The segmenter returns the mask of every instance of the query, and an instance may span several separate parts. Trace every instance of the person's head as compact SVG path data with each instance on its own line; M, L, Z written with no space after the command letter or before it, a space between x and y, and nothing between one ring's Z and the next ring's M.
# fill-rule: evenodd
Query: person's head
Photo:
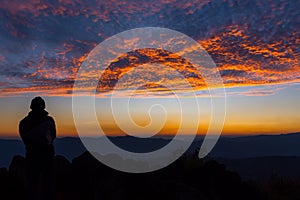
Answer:
M30 107L33 111L44 110L46 106L45 105L45 101L39 96L37 97L36 97L33 99L32 99Z

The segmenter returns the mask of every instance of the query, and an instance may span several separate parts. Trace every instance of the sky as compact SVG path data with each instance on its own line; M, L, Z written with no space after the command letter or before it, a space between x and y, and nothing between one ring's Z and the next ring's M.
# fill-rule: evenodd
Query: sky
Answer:
M18 123L29 111L30 100L35 96L43 96L47 103L47 111L55 118L59 136L77 136L72 113L72 94L74 82L80 68L91 51L100 43L118 33L135 28L150 27L158 27L172 29L187 35L196 41L204 48L214 61L222 79L226 93L226 116L222 135L276 134L300 131L300 65L299 61L300 43L300 15L298 10L300 1L294 0L289 1L271 0L264 1L256 0L202 0L198 0L128 1L80 1L74 0L42 1L30 0L21 2L14 0L1 2L0 7L0 123L0 137L18 137ZM105 133L115 135L124 134L113 118L107 91L113 90L116 82L131 70L149 62L153 62L168 66L163 70L152 70L154 78L162 74L167 82L180 85L181 81L167 74L174 69L180 72L192 85L195 90L200 94L197 98L201 112L198 134L205 134L211 117L210 100L202 75L196 73L191 63L178 55L163 50L137 49L123 55L109 65L109 69L101 78L97 89L96 109L99 122ZM146 126L153 120L154 125L134 134L151 134L161 127L160 134L174 134L178 129L180 118L177 100L156 81L144 85L139 95L131 101L132 118L139 126ZM98 135L93 124L85 123L86 135ZM128 79L128 85L120 89L129 89L133 83L141 82L141 76ZM160 108L153 109L149 115L148 110L154 104L160 104L165 107L166 117ZM120 109L117 115L124 118L120 123L135 132L134 128L126 125L125 115ZM186 135L191 131L188 122L185 127ZM121 96L116 101L120 105L125 102ZM181 100L188 103L192 100L187 97ZM192 112L194 107L185 108L187 112ZM151 91L150 98L146 91ZM163 121L163 127L158 126Z

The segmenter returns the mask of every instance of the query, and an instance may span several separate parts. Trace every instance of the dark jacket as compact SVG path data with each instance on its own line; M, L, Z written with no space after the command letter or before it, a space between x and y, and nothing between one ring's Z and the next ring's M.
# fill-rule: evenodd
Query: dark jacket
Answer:
M55 153L54 148L53 142L56 137L56 129L54 120L52 117L48 116L48 112L44 110L35 110L30 112L29 112L28 116L21 120L19 126L19 132L22 139L25 145L26 151L26 157L53 157Z

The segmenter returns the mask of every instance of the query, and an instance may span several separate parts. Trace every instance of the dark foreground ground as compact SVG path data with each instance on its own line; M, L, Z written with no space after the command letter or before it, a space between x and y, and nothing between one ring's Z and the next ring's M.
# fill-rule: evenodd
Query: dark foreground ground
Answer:
M275 175L264 181L243 181L237 173L227 170L224 165L210 159L200 160L194 155L184 156L174 163L164 169L154 172L142 174L132 174L116 171L102 164L93 158L90 154L87 152L69 162L66 158L60 156L56 156L55 161L55 199L64 200L94 200L103 199L107 200L124 199L151 199L194 200L216 200L223 199L238 200L283 199L289 199L293 200L300 199L300 179L287 179L281 178ZM8 170L5 168L0 168L0 200L7 200L24 199L24 185L26 184L25 167L25 159L21 156L15 156L12 161Z

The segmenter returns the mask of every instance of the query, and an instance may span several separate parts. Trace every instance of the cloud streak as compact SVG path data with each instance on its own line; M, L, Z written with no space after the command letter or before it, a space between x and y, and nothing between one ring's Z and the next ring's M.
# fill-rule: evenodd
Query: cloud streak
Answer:
M218 68L226 87L234 87L256 85L277 84L299 82L300 72L299 56L300 52L300 32L299 27L300 15L297 9L300 5L300 1L252 1L248 0L242 1L209 0L205 1L177 0L154 1L150 3L146 1L93 1L40 1L30 0L21 4L14 1L6 1L0 5L0 38L1 42L0 47L0 92L1 96L15 95L20 96L30 93L41 93L49 96L54 95L63 96L71 94L74 80L81 64L90 51L100 42L117 33L133 28L149 26L156 26L174 29L182 32L197 40L212 57ZM200 75L193 73L192 67L178 56L174 58L173 54L159 55L159 51L152 51L150 55L144 52L149 61L170 65L176 69L184 66L182 72L185 78L199 90L205 89L205 85ZM118 63L112 63L105 76L110 77L117 74L110 82L102 82L102 86L110 86L124 73L133 66L144 63L132 52L119 59ZM159 87L149 84L151 90ZM129 61L122 64L121 59Z

